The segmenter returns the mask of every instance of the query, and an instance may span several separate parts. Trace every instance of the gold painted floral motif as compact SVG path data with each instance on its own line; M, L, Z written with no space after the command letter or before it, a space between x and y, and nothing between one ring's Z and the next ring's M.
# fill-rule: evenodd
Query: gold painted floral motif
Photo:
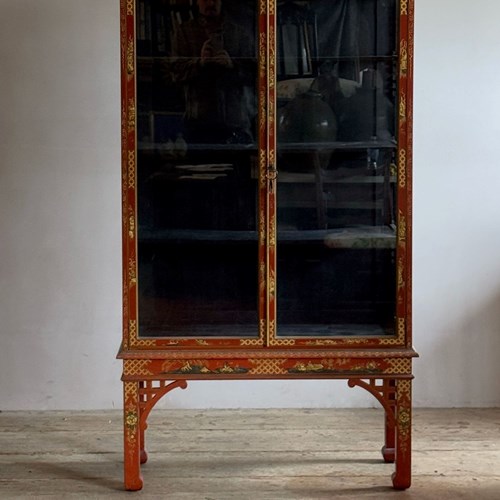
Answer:
M133 455L134 451L133 451L137 443L137 435L139 418L138 415L138 411L134 403L128 403L126 402L125 406L124 421L125 433L125 437L127 441L130 455ZM137 383L133 384L137 386Z
M365 363L359 363L350 367L348 366L342 367L342 364L347 364L338 361L330 360L322 360L321 362L315 363L308 361L307 363L303 362L297 362L293 367L288 370L289 373L333 373L331 374L340 373L362 373L373 374L382 372L380 364L374 361L369 361Z
M269 79L268 83L270 89L274 89L275 85L275 45L276 43L274 26L271 26L269 30Z
M129 279L129 287L135 286L136 282L137 282L136 275L136 266L135 259L131 258L129 258L129 271L128 275Z
M403 93L401 93L399 105L399 116L400 122L405 122L406 120L406 95Z
M137 425L138 421L138 418L136 412L132 411L128 411L126 414L125 420L126 426L130 429L135 429Z
M130 239L134 239L135 233L135 217L133 213L129 215L129 237Z
M402 453L405 454L409 451L410 447L411 425L411 380L397 380L397 418L398 428L397 430L398 434L397 436L398 446Z
M264 292L266 283L265 282L266 272L266 268L265 263L261 262L260 266L259 267L259 287L262 294Z
M399 209L398 216L398 241L403 244L406 240L406 219L402 211L400 210Z
M404 261L402 257L401 256L398 260L397 273L398 278L397 281L398 285L398 289L400 290L405 287L404 272Z
M225 362L223 366L213 369L209 368L206 362L198 360L184 361L179 367L179 362L165 361L162 366L163 373L170 374L199 374L203 375L214 374L230 374L247 373L249 369L243 368L236 364L235 365Z
M400 412L398 416L398 421L401 426L404 427L404 428L409 426L411 421L410 415L408 411L404 410Z
M407 74L408 64L408 45L406 40L402 40L401 44L400 53L400 76L404 78Z
M259 103L260 107L259 112L259 122L261 129L264 129L266 125L266 106L265 102L266 98L265 90L261 90L260 92ZM260 153L265 153L262 149Z
M128 112L128 121L127 119L128 127L128 132L130 133L134 131L135 129L136 111L134 101L133 99L129 99Z
M312 346L332 345L343 344L347 344L351 345L358 344L365 344L369 342L369 339L365 339L361 338L357 339L348 339L340 338L338 339L317 339L305 342L305 345Z
M289 372L318 372L325 371L325 366L321 363L313 363L309 362L305 364L300 362L295 364L293 368L289 369Z
M272 271L270 272L269 281L269 294L272 298L275 294L276 288L275 274L274 271Z
M314 340L308 341L304 345L313 346L333 345L335 345L341 340L326 339L324 340L318 339Z
M134 41L132 37L133 36L130 36L128 41L127 48L127 70L128 74L133 74L134 72Z
M269 127L272 131L274 127L275 118L274 99L271 95L268 102L268 119Z
M270 216L269 225L269 246L271 247L275 247L276 245L276 219L275 214L271 214Z
M261 33L259 39L259 74L261 79L265 79L266 65L266 37L265 33Z

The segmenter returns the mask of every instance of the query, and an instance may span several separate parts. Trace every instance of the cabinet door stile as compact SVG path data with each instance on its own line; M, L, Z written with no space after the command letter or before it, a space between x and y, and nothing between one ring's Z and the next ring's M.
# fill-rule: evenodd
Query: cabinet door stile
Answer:
M259 239L259 267L258 271L259 289L259 339L263 345L267 345L269 336L269 325L268 316L269 306L268 251L267 247L268 237L268 168L268 153L269 149L268 140L268 9L267 0L258 0L259 20L259 46L258 55L259 59L258 86L259 101L258 106L259 138L259 153L258 157L259 175L259 196L258 209Z
M413 34L414 0L405 0L400 2L399 33L399 44L398 51L399 55L398 118L397 194L398 207L397 228L397 288L398 300L397 304L398 340L411 347L411 303L412 227L411 223L412 203L412 146L413 96L413 55L414 39Z
M135 33L135 3L130 0L121 0L121 49L122 115L122 238L123 260L123 341L125 348L134 347L137 342L137 251L136 243L137 239L136 222L136 169L137 165L136 142L136 71L135 56L136 52Z
M266 84L267 106L267 147L268 151L267 166L267 281L268 285L267 304L268 321L267 326L267 346L275 345L277 306L276 302L277 292L276 269L276 187L277 183L276 146L276 23L276 2L272 0L268 2L267 15L267 46L267 62L268 72Z

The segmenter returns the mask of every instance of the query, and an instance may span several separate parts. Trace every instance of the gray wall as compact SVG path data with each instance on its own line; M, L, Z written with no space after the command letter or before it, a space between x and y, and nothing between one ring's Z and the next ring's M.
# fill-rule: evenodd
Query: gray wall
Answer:
M114 359L120 340L121 316L119 22L118 0L0 0L0 264L0 409L76 409L120 407L121 402L120 363ZM415 404L423 406L498 406L500 402L500 200L500 72L498 68L500 4L493 0L470 2L417 0L415 77L414 342L422 357L415 362ZM200 382L162 402L168 407L364 406L376 403L360 390L348 390L343 382L274 382Z

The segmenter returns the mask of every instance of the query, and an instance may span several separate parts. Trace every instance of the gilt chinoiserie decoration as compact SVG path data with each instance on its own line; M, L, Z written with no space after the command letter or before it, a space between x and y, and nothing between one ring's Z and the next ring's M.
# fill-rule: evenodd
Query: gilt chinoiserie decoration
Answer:
M123 312L123 339L118 357L123 360L124 403L125 489L134 490L142 488L141 465L146 462L145 433L149 413L160 398L175 388L186 389L188 380L267 379L342 379L373 394L385 410L385 442L382 449L383 460L396 463L392 481L397 490L411 486L411 390L413 349L411 335L411 237L413 28L413 0L121 0Z

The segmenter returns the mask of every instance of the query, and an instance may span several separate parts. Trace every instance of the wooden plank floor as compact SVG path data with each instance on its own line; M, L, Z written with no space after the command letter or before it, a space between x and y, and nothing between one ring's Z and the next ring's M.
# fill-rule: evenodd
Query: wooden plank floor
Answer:
M414 422L413 487L405 492L392 491L390 477L394 465L383 463L379 452L383 437L383 416L380 410L367 409L357 410L285 410L156 410L150 415L148 438L149 461L143 468L145 487L141 492L127 493L122 490L122 433L120 412L0 412L0 499L13 498L146 498L218 500L227 499L384 499L388 498L500 500L500 409L469 409L415 410Z

